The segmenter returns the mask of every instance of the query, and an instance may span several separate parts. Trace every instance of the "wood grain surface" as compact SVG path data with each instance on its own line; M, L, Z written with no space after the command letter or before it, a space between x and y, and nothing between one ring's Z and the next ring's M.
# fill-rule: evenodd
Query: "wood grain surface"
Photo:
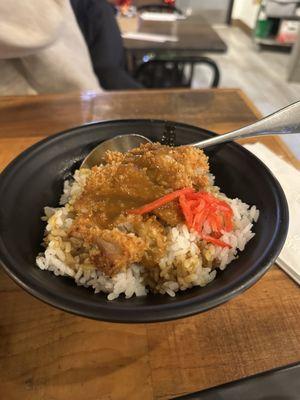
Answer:
M167 323L133 325L104 323L77 317L55 309L37 300L22 290L1 271L0 275L0 398L7 400L62 400L167 399L183 394L217 385L300 360L300 292L298 286L279 269L274 266L262 279L245 293L217 308L199 315ZM255 120L260 115L245 96L238 89L196 91L179 90L97 94L93 93L23 97L9 97L0 99L0 165L1 169L22 150L44 137L79 124L106 119L127 118L165 118L189 123L220 132L239 127ZM261 141L296 165L292 156L279 139L265 138Z

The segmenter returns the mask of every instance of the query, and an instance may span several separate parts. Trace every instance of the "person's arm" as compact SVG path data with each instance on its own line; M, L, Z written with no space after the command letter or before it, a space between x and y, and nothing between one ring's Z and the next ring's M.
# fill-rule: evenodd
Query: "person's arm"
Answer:
M136 81L126 72L125 68L124 51L122 39L119 27L115 18L113 10L110 4L105 0L71 0L71 4L84 37L88 46L95 73L102 87L107 90L116 90L139 89L143 86Z
M0 3L0 59L9 58L17 58L26 56L34 53L52 44L57 38L63 28L63 23L65 10L66 0L2 0Z
M112 67L108 68L98 68L96 72L100 83L102 88L106 90L126 90L143 89L143 86L126 72L123 68L119 67Z

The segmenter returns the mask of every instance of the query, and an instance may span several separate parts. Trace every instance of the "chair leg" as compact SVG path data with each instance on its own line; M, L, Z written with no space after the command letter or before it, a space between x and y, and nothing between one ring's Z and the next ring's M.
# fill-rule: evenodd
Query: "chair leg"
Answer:
M214 68L213 66L214 72L214 78L212 82L212 87L218 87L220 79L220 71L217 65L218 64L214 64Z
M191 63L190 66L191 70L190 71L190 76L187 84L189 88L190 86L191 88L191 85L194 73L194 63Z

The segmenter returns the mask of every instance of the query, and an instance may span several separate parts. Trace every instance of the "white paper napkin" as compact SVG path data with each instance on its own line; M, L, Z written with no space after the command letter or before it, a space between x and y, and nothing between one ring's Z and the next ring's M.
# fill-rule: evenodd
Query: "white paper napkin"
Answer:
M173 13L168 13L150 12L145 12L140 15L140 18L144 20L155 21L173 21L185 19L187 18L185 16Z
M275 154L265 146L259 143L249 144L243 146L253 153L266 164L279 181L285 193L288 202L289 210L289 228L286 242L276 262L279 266L299 284L300 284L300 172L294 167Z
M178 38L174 36L161 35L155 34L146 33L138 32L129 32L121 34L123 35L121 36L126 39L132 39L145 41L160 42L168 42L166 41L177 42Z

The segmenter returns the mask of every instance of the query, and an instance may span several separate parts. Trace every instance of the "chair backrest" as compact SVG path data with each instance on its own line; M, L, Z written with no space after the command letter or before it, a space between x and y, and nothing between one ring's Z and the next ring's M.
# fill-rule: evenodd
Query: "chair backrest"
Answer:
M203 64L207 65L211 68L213 75L210 87L217 87L219 83L220 73L218 66L212 59L202 56L198 56L196 57L177 57L153 59L143 63L138 67L135 73L135 77L141 84L147 88L158 88L191 87L192 80L193 78L195 65Z
M178 8L172 5L168 4L148 4L140 6L139 7L138 5L137 10L139 13L146 12L154 12L169 13L173 13L183 15L183 12Z

